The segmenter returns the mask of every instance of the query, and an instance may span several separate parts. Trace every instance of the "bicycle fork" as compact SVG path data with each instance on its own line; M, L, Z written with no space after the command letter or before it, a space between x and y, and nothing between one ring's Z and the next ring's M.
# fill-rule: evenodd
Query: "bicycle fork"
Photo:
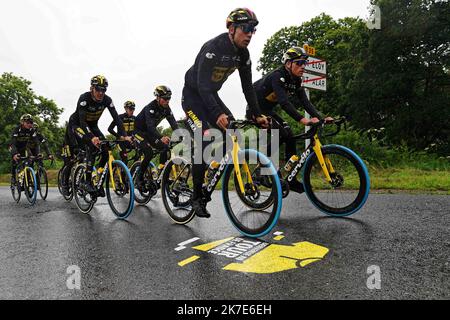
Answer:
M313 149L317 156L318 160L323 172L326 179L330 184L332 183L332 179L330 175L330 173L335 173L335 171L328 157L324 158L323 154L322 153L322 145L319 139L317 133L314 137L314 144Z

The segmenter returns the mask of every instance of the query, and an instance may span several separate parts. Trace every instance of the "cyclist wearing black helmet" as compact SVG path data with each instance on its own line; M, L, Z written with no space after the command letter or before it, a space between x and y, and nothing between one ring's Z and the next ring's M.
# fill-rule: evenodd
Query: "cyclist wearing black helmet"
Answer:
M320 114L307 98L305 91L302 86L302 77L309 57L304 49L300 47L292 47L285 52L282 59L283 66L269 73L259 80L254 83L255 88L259 104L262 112L272 118L272 128L279 129L280 141L280 145L285 143L285 160L287 161L291 156L296 154L296 142L292 140L293 133L289 126L274 110L277 105L280 105L283 110L291 117L303 125L308 125L319 122ZM296 97L312 117L310 120L302 116L290 100L294 97ZM290 184L290 189L299 193L303 192L303 185L297 180L293 180ZM247 118L253 118L254 116L251 109L247 107ZM332 118L326 117L325 121L332 121Z
M267 119L261 115L252 82L251 63L250 55L247 48L259 22L254 12L246 8L239 8L232 11L227 18L226 25L228 31L205 43L197 56L194 64L187 72L185 76L185 84L183 92L182 106L188 118L189 128L194 132L201 129L203 134L211 127L226 130L230 121L233 117L230 111L218 96L218 92L224 83L235 70L239 70L242 87L246 100L256 117L257 122L264 126L268 124ZM203 160L202 164L193 163L193 174L194 190L192 206L197 216L204 217L211 216L206 209L206 205L209 199L205 199L202 193L202 186L206 165ZM208 142L202 142L202 152L206 147Z
M73 133L76 138L79 145L85 147L86 151L87 166L86 171L86 184L84 187L87 192L92 193L96 191L92 183L92 173L94 161L94 157L93 153L100 145L100 141L104 136L98 127L98 121L106 107L117 124L120 136L125 140L131 142L131 137L127 137L122 122L119 117L111 98L105 94L108 86L108 81L104 76L98 75L91 78L91 84L90 91L81 95L78 101L76 110L71 116L69 120L69 133ZM99 166L104 167L108 159L108 150L102 149ZM100 190L99 196L104 196L104 190Z
M23 114L20 119L20 124L13 130L10 144L9 149L11 153L12 158L11 167L11 182L13 186L16 182L15 181L15 171L20 157L24 157L26 154L27 146L31 143L39 146L39 143L36 131L33 128L33 117L29 114Z
M135 107L135 103L132 101L126 101L124 104L125 113L119 115L124 127L125 132L129 136L133 136L135 132L135 124L136 116L134 116ZM133 148L132 144L126 141L119 142L120 151L119 153L122 161L127 165L127 151ZM108 128L108 132L115 136L118 140L121 136L113 129L118 125L114 119Z
M135 140L139 148L144 154L144 158L141 164L141 167L137 181L138 188L142 187L143 183L143 177L153 156L153 151L149 146L161 151L160 160L160 168L165 164L169 157L169 146L170 138L166 136L163 136L158 132L157 127L163 119L167 119L172 129L174 130L178 129L178 125L173 115L169 104L172 93L169 87L162 85L156 87L154 91L155 99L146 106L143 109L136 118L136 129Z

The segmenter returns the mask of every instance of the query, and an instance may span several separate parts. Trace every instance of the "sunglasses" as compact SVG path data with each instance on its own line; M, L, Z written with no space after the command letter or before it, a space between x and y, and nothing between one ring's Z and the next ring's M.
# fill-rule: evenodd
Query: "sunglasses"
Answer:
M293 61L293 63L299 66L302 66L307 64L308 60L302 59L298 60Z
M97 86L94 87L96 91L104 93L104 91L105 93L107 89L103 87Z
M257 27L252 24L241 24L236 26L242 29L241 30L245 33L255 33L257 29L255 28Z
M160 98L164 99L166 101L170 101L171 100L171 96L165 96L167 97L161 96Z

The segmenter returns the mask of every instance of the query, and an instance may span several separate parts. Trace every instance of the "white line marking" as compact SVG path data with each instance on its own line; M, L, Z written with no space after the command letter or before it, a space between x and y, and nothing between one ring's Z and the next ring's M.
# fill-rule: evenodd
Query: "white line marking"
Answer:
M176 248L175 247L175 251L180 251L184 249L186 249L186 248L185 244L186 245L190 243L194 242L200 239L201 238L195 237L193 238L178 244Z

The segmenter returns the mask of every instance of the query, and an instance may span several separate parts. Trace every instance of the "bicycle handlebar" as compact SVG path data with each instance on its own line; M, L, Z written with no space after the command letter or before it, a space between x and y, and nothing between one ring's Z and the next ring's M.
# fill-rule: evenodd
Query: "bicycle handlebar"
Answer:
M344 124L345 126L346 118L347 117L341 117L336 119L335 118L333 122L326 123L324 119L322 119L317 123L310 124L311 129L304 133L293 136L294 139L300 139L304 140L313 138L316 133L326 125L336 125L337 129L334 132L322 135L324 137L328 137L336 135L340 132L341 128L341 125Z

